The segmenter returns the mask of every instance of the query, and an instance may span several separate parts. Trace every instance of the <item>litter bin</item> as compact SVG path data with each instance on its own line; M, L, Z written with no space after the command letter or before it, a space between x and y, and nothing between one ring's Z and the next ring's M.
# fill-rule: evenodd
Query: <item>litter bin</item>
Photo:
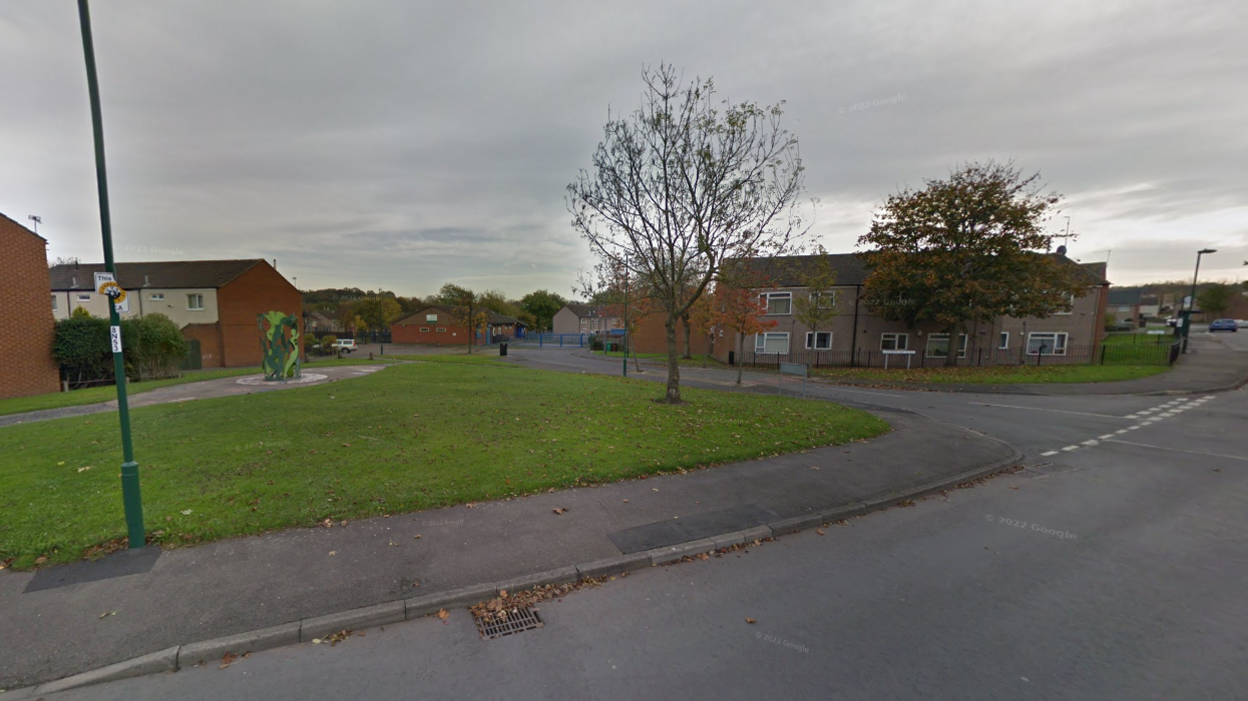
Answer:
M508 356L508 345L505 341L499 344L500 356Z
M735 365L735 351L730 350L728 353L728 363L730 366Z

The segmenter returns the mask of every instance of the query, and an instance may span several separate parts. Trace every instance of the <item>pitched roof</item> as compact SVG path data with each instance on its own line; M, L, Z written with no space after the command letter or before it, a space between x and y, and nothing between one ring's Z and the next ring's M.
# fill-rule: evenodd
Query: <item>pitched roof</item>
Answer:
M0 213L0 219L6 220L15 226L40 239L47 242L45 238L39 235L22 224L10 218L2 213Z
M417 319L415 318L422 315L432 309L448 314L452 314L456 308L449 305L434 304L423 307L412 313L398 319L393 324L425 322L425 318ZM524 325L519 320L513 317L495 312L491 310L487 310L489 314L488 324L502 325L513 324Z
M262 259L243 259L237 260L175 261L157 262L129 262L116 264L119 285L129 290L145 287L162 288L221 288L254 266L266 262ZM51 290L89 289L93 287L93 273L106 271L103 263L58 265L50 268Z
M601 316L610 316L605 305L599 305L576 303L568 303L564 306L572 311L578 318L594 317Z
M817 255L781 256L766 258L751 258L738 260L751 267L752 271L767 280L771 287L803 287L806 280L821 256ZM864 283L870 272L864 260L858 253L827 254L831 269L835 273L837 285L859 285ZM1109 284L1105 279L1105 263L1079 263L1060 255L1061 260L1078 266L1090 284Z

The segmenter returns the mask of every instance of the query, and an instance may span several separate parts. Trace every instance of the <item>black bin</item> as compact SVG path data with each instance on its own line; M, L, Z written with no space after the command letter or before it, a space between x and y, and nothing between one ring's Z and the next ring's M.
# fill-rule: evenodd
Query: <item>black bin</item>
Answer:
M508 356L508 345L506 342L502 342L499 346L500 356Z

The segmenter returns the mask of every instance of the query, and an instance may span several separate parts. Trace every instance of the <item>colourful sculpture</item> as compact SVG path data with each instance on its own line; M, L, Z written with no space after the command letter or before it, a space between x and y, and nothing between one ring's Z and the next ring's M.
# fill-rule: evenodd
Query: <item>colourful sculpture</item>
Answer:
M288 316L279 311L272 311L257 315L257 321L260 332L263 352L263 366L266 380L278 381L301 376L299 345L298 318L292 315Z

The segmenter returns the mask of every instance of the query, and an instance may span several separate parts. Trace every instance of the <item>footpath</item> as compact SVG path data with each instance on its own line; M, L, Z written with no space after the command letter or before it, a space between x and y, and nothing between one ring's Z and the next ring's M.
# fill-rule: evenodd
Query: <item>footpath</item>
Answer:
M34 572L0 571L0 688L6 701L113 678L177 669L235 654L307 641L337 631L389 624L492 598L496 592L624 572L735 544L765 539L891 506L1019 465L1021 454L1007 444L967 430L902 411L878 409L894 431L874 440L678 474L321 527L291 530L166 551L148 548Z

